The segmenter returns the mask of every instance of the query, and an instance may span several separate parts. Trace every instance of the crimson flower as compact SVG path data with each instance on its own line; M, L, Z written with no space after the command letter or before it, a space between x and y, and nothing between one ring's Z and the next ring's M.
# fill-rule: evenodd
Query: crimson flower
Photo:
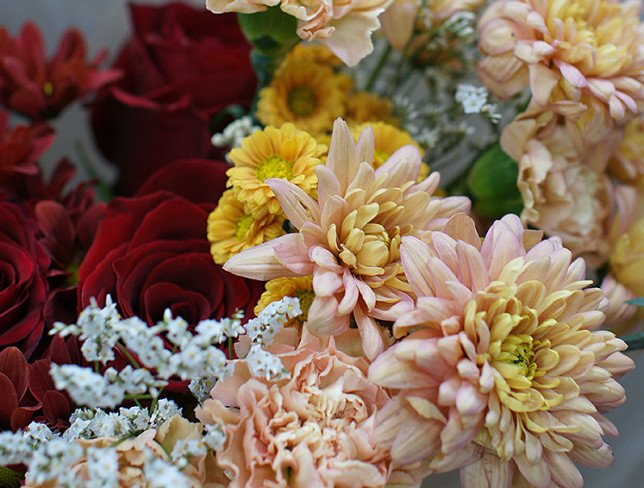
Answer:
M100 52L93 61L86 61L86 47L82 36L78 30L70 29L64 33L54 55L48 61L45 56L45 47L41 32L33 23L26 23L20 33L14 38L4 29L0 28L0 100L5 106L22 113L33 119L41 119L53 117L72 102L119 78L121 73L115 69L100 70L99 66L106 56L106 51Z

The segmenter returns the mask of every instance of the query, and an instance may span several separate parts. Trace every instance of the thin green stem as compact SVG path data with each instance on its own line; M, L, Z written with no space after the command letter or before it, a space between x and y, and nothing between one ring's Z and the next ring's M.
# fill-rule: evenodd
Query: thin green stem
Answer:
M392 51L392 46L388 43L374 69L371 73L364 88L364 91L371 91L373 88L378 77L385 65Z
M132 400L150 400L154 398L151 394L128 394L123 398L127 399Z
M119 350L130 362L134 368L139 369L142 367L140 365L133 356L127 349L126 347L125 347L119 343L115 344Z
M620 338L628 345L628 349L631 350L644 349L644 332L640 332L634 334L622 337Z
M228 340L228 359L232 360L233 358L233 342L231 337L229 337Z

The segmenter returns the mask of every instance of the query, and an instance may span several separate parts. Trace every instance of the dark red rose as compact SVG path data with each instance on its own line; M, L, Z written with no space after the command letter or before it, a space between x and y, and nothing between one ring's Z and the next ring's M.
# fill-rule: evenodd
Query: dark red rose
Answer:
M122 70L125 74L120 81L101 93L93 107L92 122L98 148L121 170L118 188L122 194L133 195L146 178L163 165L180 158L205 158L219 155L210 143L211 131L209 125L214 115L231 104L250 105L255 91L256 81L249 59L250 48L238 27L234 14L214 15L200 7L192 7L178 2L162 6L130 5L134 33L116 60L114 67Z
M83 38L79 31L71 29L64 33L54 55L48 61L45 56L45 48L41 32L34 24L27 23L15 39L4 29L0 27L0 100L5 106L22 113L33 119L41 119L55 116L70 103L88 94L117 79L120 75L117 69L100 70L99 66L107 54L103 51L92 61L86 61L86 49Z
M51 261L36 236L37 228L35 222L16 204L0 200L0 349L10 345L17 345L28 358L39 343L43 334L44 324L42 313L48 290L47 273Z
M231 275L215 264L210 254L206 233L207 216L215 205L224 189L228 165L222 162L189 160L174 163L152 178L139 195L131 198L117 198L110 203L94 240L79 270L80 308L87 306L93 296L103 305L107 293L116 301L122 315L128 317L135 315L152 324L161 319L166 307L192 324L204 319L230 316L236 309L243 309L249 316L263 288L262 284ZM175 188L180 194L165 190Z

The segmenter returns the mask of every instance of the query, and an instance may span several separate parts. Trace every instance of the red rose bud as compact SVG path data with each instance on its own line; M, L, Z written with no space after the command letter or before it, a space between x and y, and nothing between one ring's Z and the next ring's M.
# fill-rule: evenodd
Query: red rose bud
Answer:
M124 76L118 83L102 92L93 107L92 122L96 142L102 153L121 170L117 188L121 194L132 195L155 170L172 161L182 158L206 158L220 155L210 142L211 130L210 123L214 115L232 104L250 106L257 82L249 60L250 47L239 29L234 15L213 15L206 10L178 3L162 6L130 5L134 33L119 54L114 67L123 70Z

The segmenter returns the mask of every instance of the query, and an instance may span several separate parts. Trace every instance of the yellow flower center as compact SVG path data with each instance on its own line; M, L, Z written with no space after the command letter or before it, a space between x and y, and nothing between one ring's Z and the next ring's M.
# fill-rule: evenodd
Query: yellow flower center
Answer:
M255 219L249 214L243 214L237 221L235 225L235 229L234 236L239 240L245 240L252 225Z
M309 310L313 301L315 297L315 293L313 291L303 290L299 290L295 293L295 297L299 299L300 307L302 311L302 315L298 316L298 320L303 323L307 321Z
M374 157L373 166L376 170L377 169L384 164L384 162L392 155L380 149L375 149L374 152Z
M289 108L292 113L298 117L308 117L314 112L317 106L317 97L313 90L307 86L297 86L292 89L288 95L287 102Z
M277 155L273 155L260 163L257 168L257 177L259 181L263 182L267 179L272 178L279 178L289 180L293 178L293 163L285 160L285 159Z
M48 97L52 96L52 95L54 91L54 87L52 83L48 81L44 83L43 87L43 91L44 95Z

